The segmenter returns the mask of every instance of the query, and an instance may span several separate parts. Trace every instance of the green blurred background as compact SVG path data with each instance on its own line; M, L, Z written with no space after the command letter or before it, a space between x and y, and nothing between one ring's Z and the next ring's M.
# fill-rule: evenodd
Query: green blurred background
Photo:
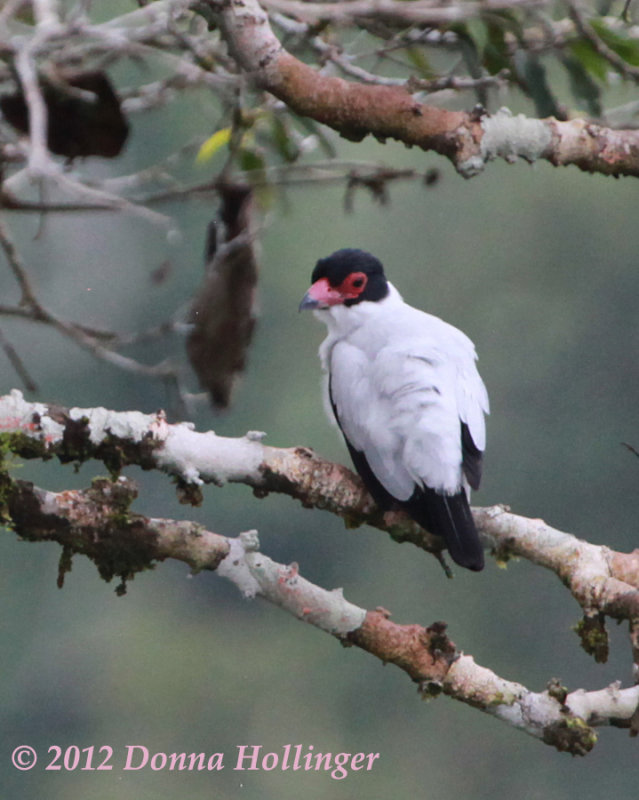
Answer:
M407 676L257 600L248 602L214 573L191 578L185 565L167 562L137 577L121 599L86 560L76 558L63 590L56 589L58 546L18 542L12 532L2 532L0 582L2 587L0 721L3 797L77 800L105 798L339 798L510 798L637 797L638 744L623 731L602 729L596 749L583 760L563 755L450 698L423 703ZM325 330L310 316L296 313L316 259L344 246L364 247L381 258L391 279L410 302L460 326L476 343L492 406L484 484L474 501L482 506L500 502L591 541L626 551L636 546L639 462L621 443L639 446L637 354L639 350L637 182L584 175L573 169L493 163L481 177L465 183L440 157L367 140L363 145L338 144L343 158L442 170L439 182L428 188L417 181L394 185L386 207L359 191L352 213L345 213L343 189L333 184L288 188L269 208L262 248L259 322L247 369L230 412L218 417L203 406L194 419L198 429L236 436L250 429L267 431L269 445L309 445L325 456L348 463L347 451L323 414L317 349ZM626 626L612 629L610 662L597 666L581 649L572 629L580 610L554 575L520 561L499 570L491 560L479 576L460 571L449 582L434 559L371 528L347 531L339 519L274 495L258 501L246 486L206 487L202 509L180 506L166 477L129 470L142 487L135 509L156 516L196 519L225 536L258 527L263 551L280 562L298 561L303 576L327 588L342 586L348 599L367 608L385 606L397 622L425 624L444 619L457 646L499 674L541 691L552 677L571 688L598 689L616 680L631 682ZM191 296L201 280L205 226L217 209L214 198L161 207L176 218L182 238L170 241L155 227L123 215L7 216L41 297L59 315L97 326L133 331L162 321ZM38 399L71 405L154 411L168 402L161 385L104 366L43 328L2 320L2 326L39 382ZM216 130L220 111L208 95L193 93L178 104L135 120L131 141L116 167L119 174L149 166L190 138ZM325 773L232 771L236 746L257 744L276 752L287 744L313 745L316 751L380 753L374 769L337 782ZM227 768L220 772L121 772L124 747L143 744L152 752L225 752ZM46 772L47 747L113 747L113 772ZM80 469L22 462L14 473L51 489L85 486L105 469L91 463ZM183 342L177 337L129 350L139 359L183 358ZM20 743L36 747L41 761L32 772L19 773L9 763L10 752ZM3 392L20 385L6 360L0 362ZM0 284L7 302L18 295L5 269ZM210 177L216 163L185 168L194 177ZM168 259L169 279L157 286L151 274Z

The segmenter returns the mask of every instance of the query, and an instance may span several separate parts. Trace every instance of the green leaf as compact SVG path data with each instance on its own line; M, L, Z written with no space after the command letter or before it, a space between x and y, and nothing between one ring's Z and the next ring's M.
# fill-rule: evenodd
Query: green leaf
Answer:
M296 161L300 154L299 148L295 142L288 127L278 115L274 114L271 119L271 131L273 142L279 154L285 161L290 163Z
M272 207L276 200L277 196L277 192L276 187L267 180L266 175L264 171L267 165L265 156L261 149L257 147L250 147L242 146L238 153L238 157L239 165L245 174L245 178L253 187L255 197L261 209L265 211Z
M489 37L487 27L481 19L470 19L465 23L466 35L466 41L470 40L474 45L476 51L483 51L488 43Z
M604 21L600 19L591 19L590 24L602 41L628 64L632 66L639 66L639 43L638 41L607 27Z
M583 67L591 74L605 84L610 67L609 62L595 50L591 43L586 40L581 39L570 43L567 48L573 57L578 60Z
M436 71L434 70L425 54L423 49L415 46L410 46L405 49L405 54L408 60L416 69L421 78L430 79L436 77Z
M562 63L568 73L571 90L575 98L579 101L585 103L588 112L591 116L600 117L602 113L601 96L600 86L596 83L580 61L573 57L567 55L562 58Z
M501 11L483 11L482 18L488 29L500 29L504 32L509 32L520 42L523 36L523 28L520 20L514 12L509 10Z
M515 54L514 62L518 77L523 84L528 95L534 102L537 115L542 118L552 116L561 118L564 116L551 90L547 80L545 67L536 55L523 51L519 51Z
M244 147L242 147L239 152L239 162L241 169L247 172L255 170L261 170L265 168L265 159L263 153L256 149Z
M484 65L488 72L493 75L498 73L504 69L510 69L511 63L505 38L503 26L490 23L487 28L488 32L488 40L484 49L483 58Z
M483 65L491 74L495 74L504 69L509 69L511 65L511 58L506 40L506 33L510 34L520 43L523 36L522 25L516 14L509 10L499 11L484 11L481 18L486 28L487 34L487 39L483 52Z
M477 39L480 43L485 41L485 27L481 22L478 26L477 20L471 20L468 24L455 26L456 32L459 38L459 47L461 55L470 76L475 79L482 77L482 61L480 57L480 52L478 48ZM477 90L478 102L483 105L487 105L487 94L485 89L481 88ZM472 35L469 31L473 31Z

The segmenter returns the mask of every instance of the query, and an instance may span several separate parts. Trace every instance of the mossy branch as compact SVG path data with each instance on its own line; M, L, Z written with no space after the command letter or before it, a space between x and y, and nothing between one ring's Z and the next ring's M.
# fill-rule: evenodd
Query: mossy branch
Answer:
M577 755L586 755L598 741L594 726L608 724L631 728L639 706L639 686L621 689L617 684L597 692L558 690L556 681L551 681L546 691L536 693L475 663L473 657L460 653L448 636L445 623L437 622L429 626L397 624L386 610L367 611L347 601L341 589L328 591L301 577L297 564L282 565L260 552L256 531L229 539L192 522L150 518L130 511L130 504L138 493L135 484L127 478L94 480L89 489L51 492L12 478L3 469L0 473L4 522L26 541L55 541L62 546L58 577L60 588L75 554L86 555L95 563L103 580L120 579L116 592L124 595L127 584L135 575L170 557L186 562L194 571L213 570L234 583L246 598L259 596L348 645L356 646L403 670L418 687L422 696L429 699L442 693L491 715L557 749Z

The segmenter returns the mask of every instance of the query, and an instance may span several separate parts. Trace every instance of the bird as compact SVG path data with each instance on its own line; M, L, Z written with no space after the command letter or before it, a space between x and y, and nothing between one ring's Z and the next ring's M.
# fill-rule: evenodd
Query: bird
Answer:
M310 309L327 326L328 334L318 349L325 379L325 403L327 412L338 424L355 467L371 496L382 510L402 510L424 528L442 538L455 564L477 572L484 568L484 553L469 505L470 490L479 488L486 440L485 415L489 413L488 393L477 369L475 345L462 331L437 317L409 305L386 277L382 263L365 250L346 248L318 260L312 273L311 284L298 309Z

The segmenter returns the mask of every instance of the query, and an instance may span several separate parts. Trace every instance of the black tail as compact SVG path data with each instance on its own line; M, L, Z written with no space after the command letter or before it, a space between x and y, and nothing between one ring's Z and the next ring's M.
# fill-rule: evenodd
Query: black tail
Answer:
M442 495L427 487L416 490L411 499L402 505L413 519L432 533L442 537L454 562L461 566L474 571L481 571L484 566L484 555L465 491L461 491L455 495Z
M416 489L411 498L404 502L397 501L382 485L372 471L364 454L353 448L345 435L345 440L355 466L371 495L382 509L403 508L419 524L432 533L442 537L454 562L461 566L474 571L481 571L484 566L484 554L469 506L466 494L463 490L455 495L443 495L427 487ZM473 468L477 483L479 478L480 461ZM337 411L333 404L333 410L337 419Z

